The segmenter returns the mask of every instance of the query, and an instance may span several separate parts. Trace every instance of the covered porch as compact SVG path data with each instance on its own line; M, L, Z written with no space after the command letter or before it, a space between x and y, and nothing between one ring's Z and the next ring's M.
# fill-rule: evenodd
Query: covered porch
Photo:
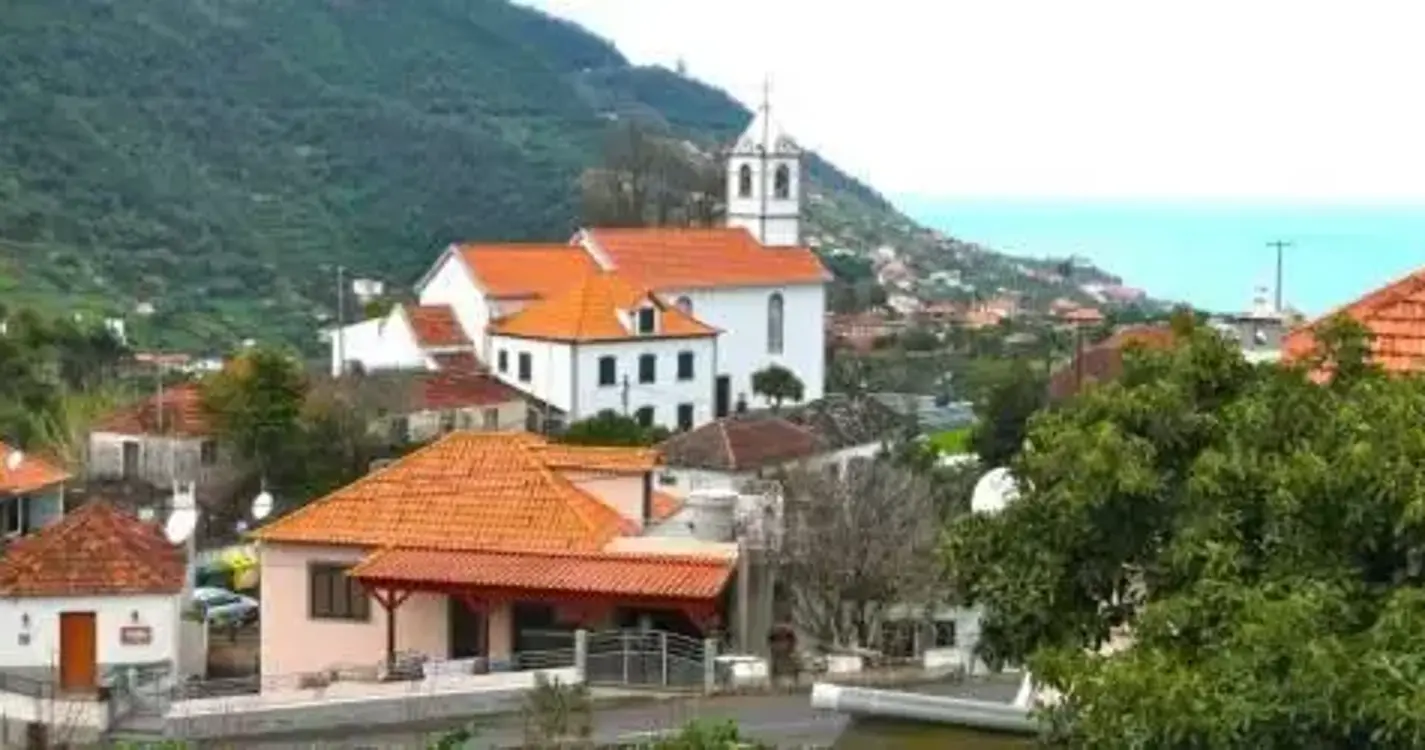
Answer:
M704 639L719 637L726 613L726 590L737 563L736 558L648 554L489 552L389 549L375 552L348 573L366 589L386 613L385 660L389 670L397 664L398 629L402 627L401 606L414 594L445 595L448 599L449 633L447 653L426 655L453 660L473 660L477 667L496 672L562 666L562 660L576 661L575 650L590 648L576 636L578 632L640 631L664 633L664 651L669 637L677 644L702 643Z

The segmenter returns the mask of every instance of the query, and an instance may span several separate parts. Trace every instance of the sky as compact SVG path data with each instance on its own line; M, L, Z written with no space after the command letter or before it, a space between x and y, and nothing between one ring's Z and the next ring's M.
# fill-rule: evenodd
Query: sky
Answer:
M1198 0L1174 3L1131 0L894 0L827 2L822 0L521 0L526 4L572 19L611 40L635 63L686 64L688 73L753 104L759 100L764 78L770 75L775 116L799 140L890 196L1266 201L1425 204L1425 101L1417 78L1425 66L1425 45L1417 42L1425 21L1425 4L1408 0Z

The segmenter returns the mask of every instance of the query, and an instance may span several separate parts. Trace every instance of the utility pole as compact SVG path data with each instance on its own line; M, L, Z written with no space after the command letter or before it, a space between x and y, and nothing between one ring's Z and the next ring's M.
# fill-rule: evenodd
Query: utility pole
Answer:
M1275 264L1275 282L1274 297L1275 311L1280 314L1283 309L1283 282L1284 250L1293 246L1292 242L1279 240L1275 240L1267 243L1268 247L1274 248L1276 253Z
M624 416L628 416L629 412L630 390L630 384L629 377L625 374L622 379L621 392L621 397L622 411Z
M337 265L337 320L338 324L336 345L337 351L337 374L339 378L344 376L346 368L346 362L344 342L345 312L345 270L343 265Z

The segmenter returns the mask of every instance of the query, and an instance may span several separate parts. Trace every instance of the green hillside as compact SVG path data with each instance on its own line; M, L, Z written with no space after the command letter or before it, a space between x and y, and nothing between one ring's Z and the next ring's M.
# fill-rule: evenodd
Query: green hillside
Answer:
M220 347L249 336L311 343L313 327L334 309L336 265L403 283L419 274L444 244L455 239L564 239L577 224L576 176L596 161L610 118L636 117L709 145L738 131L749 113L723 93L663 69L632 67L613 46L576 26L500 0L142 0L7 0L0 31L0 297L23 304L124 313L144 345ZM848 244L912 244L921 233L874 192L815 158L809 170L820 199L811 207L811 225ZM132 315L141 301L158 311L144 320Z

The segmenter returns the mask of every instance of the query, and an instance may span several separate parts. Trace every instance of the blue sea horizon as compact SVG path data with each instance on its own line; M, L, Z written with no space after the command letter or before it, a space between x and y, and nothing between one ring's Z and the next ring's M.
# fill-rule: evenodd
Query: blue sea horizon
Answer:
M1283 292L1286 303L1311 316L1320 315L1425 266L1425 205L1385 205L1259 202L1133 200L947 199L910 196L893 198L896 205L917 221L954 237L1001 252L1028 257L1082 256L1156 298L1183 301L1214 311L1246 310L1257 286L1273 286L1276 253L1267 243L1278 240L1292 243L1285 251Z

